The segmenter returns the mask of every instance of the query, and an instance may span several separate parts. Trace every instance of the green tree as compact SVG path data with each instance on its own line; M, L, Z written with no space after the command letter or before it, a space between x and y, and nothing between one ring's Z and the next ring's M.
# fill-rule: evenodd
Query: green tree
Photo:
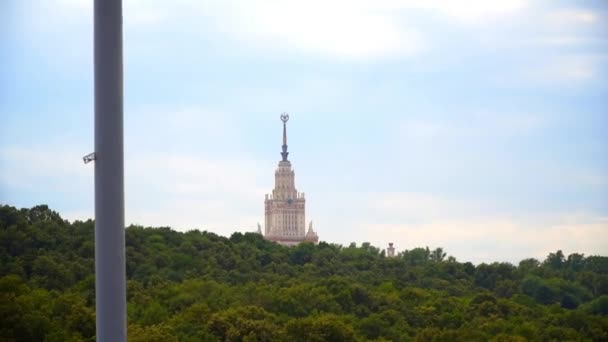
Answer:
M545 265L555 270L561 270L565 264L565 257L562 251L560 250L559 250L555 253L551 253L549 254L544 262Z
M443 248L439 247L438 247L431 252L430 257L431 261L439 263L439 262L443 262L447 254L443 250Z
M286 326L287 339L294 341L308 341L312 342L317 341L342 341L347 342L356 340L355 334L353 328L338 316L330 314L314 316L302 319L298 319L289 321Z

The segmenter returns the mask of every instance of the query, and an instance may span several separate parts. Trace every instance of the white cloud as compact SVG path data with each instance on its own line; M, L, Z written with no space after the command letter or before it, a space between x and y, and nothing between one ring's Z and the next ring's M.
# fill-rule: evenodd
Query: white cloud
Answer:
M597 15L591 11L582 9L572 8L570 9L560 9L552 11L546 15L547 21L550 24L556 27L560 27L574 25L587 25L596 23L598 19Z
M361 224L361 230L365 232L368 240L375 245L386 246L388 242L393 242L401 250L427 246L432 247L443 247L449 253L461 260L477 262L507 261L515 263L526 257L534 257L542 260L546 255L559 249L563 250L567 253L604 254L608 251L608 217L589 215L573 221L559 215L547 221L535 222L535 220L525 221L520 218L500 217L481 219L451 219L447 217L435 220L430 219L423 223L401 224L385 224L376 220Z
M597 59L592 56L580 55L576 56L561 56L554 57L543 61L527 72L527 74L523 77L532 82L557 85L577 85L582 82L592 80L597 74Z
M562 51L552 52L549 48L566 49L581 45L589 40L569 37L555 38L546 37L534 40L534 45L542 45L550 50L531 50L530 59L511 65L503 71L492 75L492 82L502 87L535 89L536 88L578 88L589 85L589 83L599 80L604 68L605 58L600 55ZM538 51L534 55L532 51Z
M252 38L308 52L343 59L370 59L417 53L423 48L423 40L420 32L408 27L390 14L357 7L350 4L312 1L314 2L297 2L289 3L281 2L257 4L253 12L248 9L242 12L238 19L244 24L240 33L246 33L246 39Z
M198 106L181 106L170 107L154 105L155 101L151 100L149 105L132 109L127 108L125 117L126 121L126 130L132 133L127 136L127 148L140 149L145 148L150 140L160 141L165 145L184 143L192 145L203 141L207 143L220 142L224 144L238 138L240 127L230 114L222 111L209 109ZM146 127L145 133L141 128Z
M319 58L337 61L374 62L396 58L426 56L435 52L442 55L454 51L446 51L446 38L467 28L473 42L488 50L500 49L502 45L525 42L550 46L559 46L595 42L588 34L596 34L601 30L587 31L601 22L599 14L582 8L562 6L548 2L531 3L521 0L405 0L305 1L241 1L237 0L215 1L177 0L170 3L157 0L126 0L124 4L125 33L134 47L153 32L160 31L172 32L176 38L196 44L199 37L216 37L241 52L261 54L278 58L285 54L302 54L309 58ZM71 17L78 17L77 13L92 12L90 0L62 0L60 4ZM593 76L593 70L580 64L562 73L562 80L587 80ZM561 56L562 53L531 51L543 59ZM551 64L551 60L543 60L541 64ZM517 75L524 80L526 75ZM471 41L462 44L471 45Z
M400 0L391 2L405 8L417 8L424 9L440 13L463 23L473 24L478 23L483 23L512 15L526 8L527 2L520 0L496 0L492 1L476 0Z
M341 60L370 61L378 59L418 55L424 53L435 38L427 36L425 26L420 26L419 17L436 13L451 19L454 24L467 24L486 23L496 19L514 15L526 7L526 2L518 0L489 2L476 0L436 1L423 0L383 1L328 1L315 0L303 2L297 1L256 1L191 2L186 0L184 8L188 8L206 21L212 22L215 29L235 38L243 44L256 46L279 54L285 51L295 50L313 56L318 56Z
M589 45L600 44L603 42L599 39L587 37L582 37L574 35L558 35L554 37L552 36L543 37L539 39L533 40L530 42L535 45L544 45L550 47L576 47L584 45Z
M182 0L173 2L169 5L163 1L133 1L124 2L124 22L127 30L148 29L155 25L157 29L164 27L173 30L205 34L216 32L234 40L239 44L256 48L274 54L279 54L292 51L329 59L364 61L387 57L406 56L419 53L425 46L423 35L404 20L390 11L382 10L382 6L375 6L372 2L316 1L299 2L295 1L223 1L219 2ZM63 4L68 12L82 11L88 8L82 0L64 0Z
M7 186L35 191L41 188L42 183L47 189L67 191L79 191L78 187L87 181L87 167L83 164L82 157L89 152L55 147L39 148L28 148L21 146L9 145L0 147L0 184Z
M136 153L125 156L125 192L126 222L154 226L170 226L179 230L198 228L207 229L227 236L237 230L254 230L256 222L263 218L263 195L271 189L272 174L261 176L262 171L268 171L257 162L241 158L237 160L215 159L207 160L186 155L176 155L160 153L142 155ZM94 168L92 164L84 165L81 158L84 153L63 148L49 147L26 148L6 146L0 149L0 189L7 189L14 193L31 192L31 205L48 203L70 220L78 219L83 220L93 217L93 186ZM1 192L0 201L13 204ZM81 200L76 210L70 201ZM61 206L66 203L70 203L66 209Z
M384 57L397 54L415 54L425 50L427 46L440 37L426 35L431 31L420 18L432 18L437 15L447 18L446 25L478 24L486 25L493 32L511 21L529 32L520 38L527 38L531 34L569 32L598 24L601 20L597 13L583 8L561 6L547 2L531 3L521 0L382 0L328 1L314 0L305 2L268 0L264 1L241 1L237 0L217 1L177 0L168 5L165 1L153 0L128 0L123 3L124 20L127 30L142 28L149 29L153 26L171 30L186 31L213 34L213 32L226 34L244 43L272 47L273 53L278 49L292 48L315 54L338 58L363 58ZM60 0L58 5L49 8L53 15L46 18L58 17L75 20L85 14L91 19L92 2L87 0Z
M398 142L404 146L420 143L435 143L443 141L464 138L483 137L489 135L494 136L522 136L543 129L547 124L548 118L544 114L536 113L504 111L499 109L494 111L490 110L485 111L481 110L463 113L450 112L450 117L441 117L433 119L402 119L394 127L396 128L395 135Z
M270 178L261 176L264 169L260 163L243 158L235 159L205 159L184 155L159 153L142 156L132 156L126 166L126 222L152 226L166 225L179 230L185 230L194 228L205 229L229 236L233 231L254 230L256 222L263 218L262 205L264 194L271 187L261 185L272 182Z
M450 254L462 261L482 262L505 261L516 263L525 257L545 258L548 253L561 249L566 253L605 254L608 250L608 216L588 211L568 212L558 211L537 211L525 214L510 214L507 208L497 208L495 203L490 203L474 197L448 197L431 193L395 192L366 192L334 193L328 192L309 196L308 212L312 212L321 240L347 245L353 241L359 243L366 241L384 249L392 241L400 251L417 247L442 247ZM332 204L318 203L319 199Z

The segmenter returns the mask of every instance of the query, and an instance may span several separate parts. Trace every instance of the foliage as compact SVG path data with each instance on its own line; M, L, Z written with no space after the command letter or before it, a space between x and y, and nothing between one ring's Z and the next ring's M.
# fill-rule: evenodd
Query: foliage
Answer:
M367 243L346 247L322 242L316 245L306 243L290 248L265 241L260 235L235 233L229 238L195 230L183 233L166 228L131 226L126 229L128 324L129 339L135 341L396 341L410 340L429 341L465 340L469 341L580 340L608 340L608 257L573 254L567 256L561 251L549 254L546 260L524 259L516 266L506 263L479 264L462 263L447 255L443 249L416 248L399 254L397 258L387 258L385 252ZM95 333L94 254L94 221L69 222L43 204L27 210L0 205L0 341L93 341Z

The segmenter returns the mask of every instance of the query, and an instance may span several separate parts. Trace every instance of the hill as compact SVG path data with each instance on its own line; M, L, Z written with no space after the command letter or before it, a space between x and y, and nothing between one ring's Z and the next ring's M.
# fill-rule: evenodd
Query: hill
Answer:
M448 257L442 249L416 248L387 259L383 251L369 244L342 246L322 242L317 245L305 243L291 249L266 241L260 235L235 233L229 238L202 231L177 232L167 228L149 228L130 226L126 230L129 341L325 341L402 340L441 341L608 340L608 258L603 256L565 255L560 251L552 253L543 261L528 258L517 265L498 263L475 265ZM93 341L95 332L94 255L94 221L70 223L43 204L27 210L4 205L0 210L0 341Z

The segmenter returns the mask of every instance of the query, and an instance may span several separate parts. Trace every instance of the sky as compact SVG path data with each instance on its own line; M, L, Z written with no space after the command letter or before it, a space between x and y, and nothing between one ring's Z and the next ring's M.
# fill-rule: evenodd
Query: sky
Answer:
M289 112L288 143L298 191L307 193L306 218L314 223L321 240L341 244L369 242L382 248L393 241L398 251L420 247L441 247L460 261L484 262L503 261L515 263L527 257L543 259L552 252L608 255L608 3L604 1L399 0L343 1L124 0L124 84L126 224L168 226L181 231L200 229L227 236L235 232L255 231L264 218L264 195L271 192L281 148L281 112ZM0 203L23 208L45 203L69 220L93 218L93 165L84 165L81 157L93 151L93 24L91 0L7 0L0 5Z

